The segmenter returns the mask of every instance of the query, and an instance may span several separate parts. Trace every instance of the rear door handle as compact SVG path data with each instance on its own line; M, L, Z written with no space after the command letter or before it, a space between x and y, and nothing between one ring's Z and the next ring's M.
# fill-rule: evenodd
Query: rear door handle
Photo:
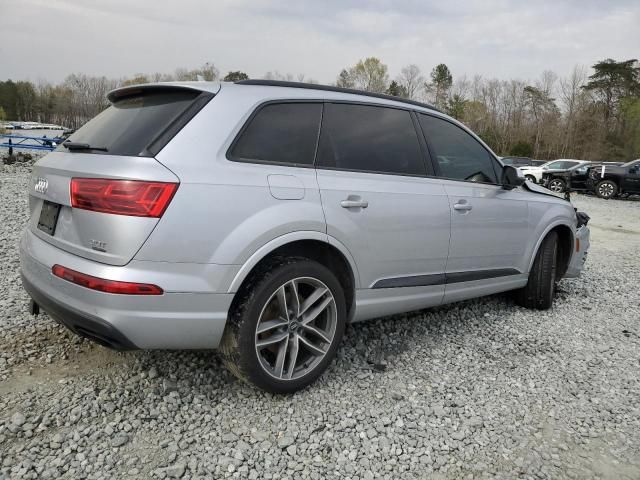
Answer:
M362 200L354 200L349 199L341 201L341 207L346 208L367 208L368 206L368 201Z
M457 203L455 204L454 204L453 208L458 211L468 211L472 210L473 206L467 203Z

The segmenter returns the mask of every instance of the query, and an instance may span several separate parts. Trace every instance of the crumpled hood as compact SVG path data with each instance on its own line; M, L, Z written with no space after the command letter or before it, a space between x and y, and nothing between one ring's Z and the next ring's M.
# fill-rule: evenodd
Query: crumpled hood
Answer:
M564 199L564 197L555 193L548 189L532 182L526 180L524 184L523 184L525 188L532 192L552 196L557 198Z

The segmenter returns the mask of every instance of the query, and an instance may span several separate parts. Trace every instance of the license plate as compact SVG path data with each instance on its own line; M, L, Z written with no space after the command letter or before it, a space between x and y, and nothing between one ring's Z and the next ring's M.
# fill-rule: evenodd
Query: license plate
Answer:
M61 205L48 201L44 201L38 222L37 228L46 233L50 235L54 235Z

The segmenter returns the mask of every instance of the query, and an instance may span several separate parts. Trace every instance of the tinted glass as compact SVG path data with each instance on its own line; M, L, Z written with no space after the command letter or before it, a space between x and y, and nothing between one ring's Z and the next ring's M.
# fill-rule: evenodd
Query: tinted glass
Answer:
M404 110L380 107L346 104L326 104L323 119L323 125L318 157L318 166L349 170L412 175L425 175L425 168L416 131L410 113Z
M420 123L429 144L432 156L439 166L441 176L446 178L485 183L498 183L493 166L494 161L487 150L469 134L457 126L447 121L426 115L419 115Z
M237 159L304 165L309 165L313 164L321 117L322 103L284 103L282 104L271 104L264 107L253 117L235 145L231 153L232 158Z
M105 153L111 155L139 156L144 153L147 146L175 119L183 113L200 93L196 91L178 91L174 92L152 93L124 98L117 101L78 130L69 137L70 141L88 144L93 147L106 148L106 153L94 150L84 150L85 153ZM61 146L57 150L66 151L65 147Z

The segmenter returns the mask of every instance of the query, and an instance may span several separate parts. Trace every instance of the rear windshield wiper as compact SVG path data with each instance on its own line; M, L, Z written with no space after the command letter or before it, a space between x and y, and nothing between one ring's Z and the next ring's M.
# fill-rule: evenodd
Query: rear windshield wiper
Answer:
M105 147L98 147L92 146L87 143L76 142L70 141L66 141L61 144L70 151L79 150L94 150L107 152L109 150Z

